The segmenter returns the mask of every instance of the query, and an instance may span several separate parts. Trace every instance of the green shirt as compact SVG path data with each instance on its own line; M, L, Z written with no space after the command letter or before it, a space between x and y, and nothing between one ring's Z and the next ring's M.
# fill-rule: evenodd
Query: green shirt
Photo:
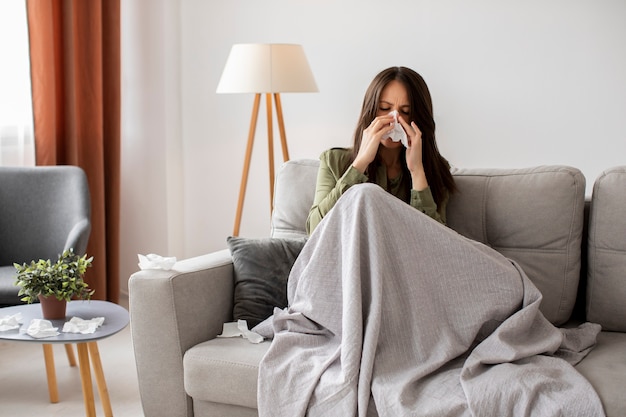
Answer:
M306 226L307 232L310 234L337 202L340 197L353 185L368 182L368 177L352 167L351 150L342 148L334 148L321 153L320 162L313 205L308 216ZM384 189L434 219L445 224L445 210L448 198L445 198L439 209L434 201L431 191L429 187L421 191L411 189L409 196L407 192L408 187L404 185L406 181L411 181L402 172L397 178L391 179L387 178L385 166L380 165L376 177L376 183Z

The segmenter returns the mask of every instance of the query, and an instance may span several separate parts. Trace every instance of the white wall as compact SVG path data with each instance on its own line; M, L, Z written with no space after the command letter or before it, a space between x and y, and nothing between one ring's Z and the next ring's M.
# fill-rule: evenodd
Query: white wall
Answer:
M127 281L130 274L138 269L137 253L170 254L181 257L183 253L183 199L181 106L180 87L180 8L177 1L167 0L122 0L122 122L121 213L120 266L121 292L127 293Z
M580 168L587 178L589 195L593 181L603 169L626 163L626 4L621 0L532 0L528 1L396 0L303 1L283 0L213 2L204 0L123 0L123 11L134 12L124 18L123 36L128 55L123 63L124 91L122 280L136 269L136 253L153 252L181 257L194 256L226 247L225 239L232 231L253 95L216 95L215 89L232 43L302 43L321 92L317 94L282 94L284 113L291 158L314 157L330 146L349 146L365 89L375 73L391 65L406 65L422 73L431 90L434 102L439 148L453 165L461 167L523 167L544 164L566 164ZM266 129L263 105L259 121L240 236L267 236L269 225Z

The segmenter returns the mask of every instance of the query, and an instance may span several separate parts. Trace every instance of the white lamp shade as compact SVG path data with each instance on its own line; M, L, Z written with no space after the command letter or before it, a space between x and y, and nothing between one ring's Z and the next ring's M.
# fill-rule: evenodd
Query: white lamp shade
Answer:
M217 88L217 93L271 93L294 92L318 92L316 83L301 45L289 44L236 44L232 47Z

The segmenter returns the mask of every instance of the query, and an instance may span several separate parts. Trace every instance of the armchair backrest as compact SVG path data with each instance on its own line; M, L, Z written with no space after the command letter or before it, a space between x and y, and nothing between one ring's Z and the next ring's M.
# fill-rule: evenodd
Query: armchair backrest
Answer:
M38 166L36 167L0 167L0 268L5 268L1 276L9 277L8 272L14 272L13 263L22 263L40 259L56 260L59 254L72 247L77 254L85 254L91 227L90 222L90 197L86 176L81 168L74 166ZM5 291L1 291L0 303L10 303L3 297ZM18 289L14 287L15 297Z

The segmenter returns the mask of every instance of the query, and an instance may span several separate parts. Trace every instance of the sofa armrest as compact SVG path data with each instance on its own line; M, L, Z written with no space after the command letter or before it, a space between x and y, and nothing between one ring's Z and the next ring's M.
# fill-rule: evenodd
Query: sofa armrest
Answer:
M146 416L165 416L180 415L180 410L186 410L186 416L193 416L191 400L183 390L183 355L192 346L215 337L221 333L223 323L232 320L233 289L234 285L232 258L228 249L217 252L177 262L172 270L143 270L132 274L129 283L129 305L132 336L143 408Z

